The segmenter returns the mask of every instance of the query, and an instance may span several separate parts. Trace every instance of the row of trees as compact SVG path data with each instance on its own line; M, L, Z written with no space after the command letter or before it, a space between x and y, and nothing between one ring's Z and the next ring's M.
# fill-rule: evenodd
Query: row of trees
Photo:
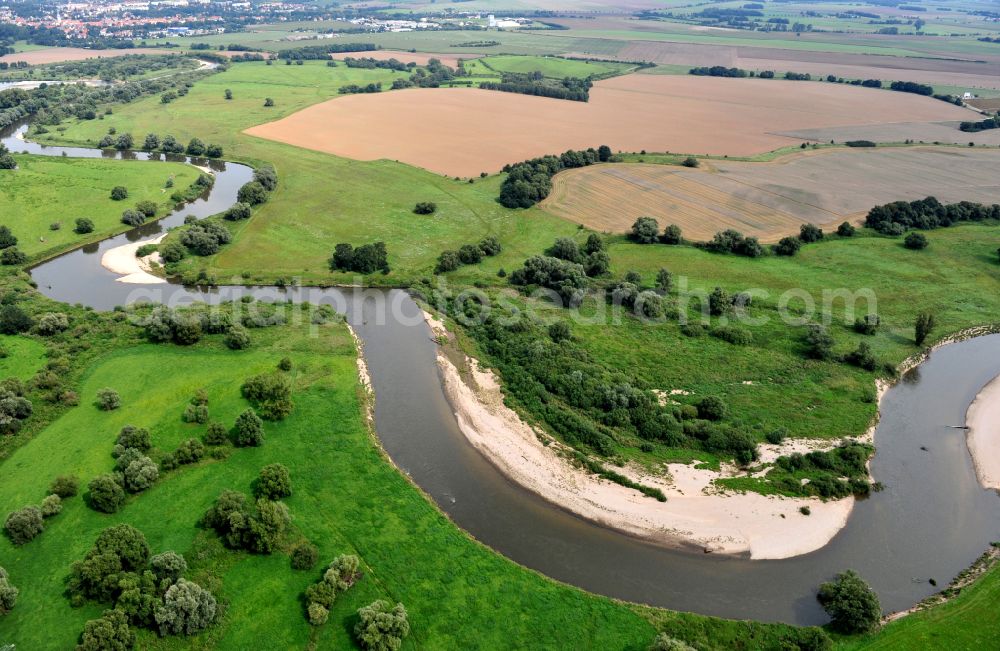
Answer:
M985 130L996 129L1000 128L1000 113L997 116L979 121L963 121L960 125L960 130L966 132L977 132ZM2 168L2 160L0 160L0 168Z
M1000 204L988 205L966 201L945 205L940 203L934 196L910 202L899 201L873 207L866 217L865 225L885 235L900 235L911 229L926 230L949 226L964 221L978 222L988 220L1000 220Z
M479 84L481 89L515 93L559 99L585 102L589 101L589 91L592 86L591 79L585 79L568 77L560 80L553 80L542 77L540 72L536 74L504 73L499 82L486 81Z
M559 156L550 155L506 166L502 169L507 175L501 186L499 202L509 208L527 208L546 198L551 191L551 178L557 173L565 169L588 166L596 163L611 161L612 155L610 147L603 145L596 149L591 148L580 151L570 150Z
M356 248L349 243L338 243L329 262L330 267L332 271L340 271L370 274L380 270L384 273L388 273L390 269L388 262L387 250L384 241L363 245Z
M294 60L326 60L330 58L330 54L337 53L374 51L379 49L374 43L330 43L329 44L309 46L297 48L282 50L278 53L277 58L293 61Z
M230 336L235 328L250 329L268 327L285 323L285 316L279 306L262 302L254 304L254 309L248 311L235 320L228 312L190 309L181 311L161 306L156 307L147 315L137 320L137 324L143 328L148 339L155 343L172 342L181 345L191 345L198 342L204 334L221 334Z

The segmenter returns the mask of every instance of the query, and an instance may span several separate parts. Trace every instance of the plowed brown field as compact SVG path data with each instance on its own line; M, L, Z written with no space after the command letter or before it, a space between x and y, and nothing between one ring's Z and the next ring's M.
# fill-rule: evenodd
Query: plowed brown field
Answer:
M865 150L830 150L792 155L771 163L714 162L706 170L647 164L609 164L571 170L556 175L552 193L541 205L548 212L604 232L626 232L638 216L653 216L663 226L669 223L680 225L689 239L706 240L719 231L730 227L769 242L797 232L802 223L829 225L860 218L874 205L897 200L911 200L933 195L946 202L965 200L993 203L1000 197L1000 182L995 173L1000 151L929 147Z
M465 88L416 89L343 97L312 106L276 122L253 127L246 133L311 149L362 160L394 159L448 175L471 176L531 157L605 144L616 150L635 151L643 150L742 156L753 155L800 142L776 131L837 126L972 119L974 112L926 97L843 85L772 80L643 75L633 74L597 82L587 103Z

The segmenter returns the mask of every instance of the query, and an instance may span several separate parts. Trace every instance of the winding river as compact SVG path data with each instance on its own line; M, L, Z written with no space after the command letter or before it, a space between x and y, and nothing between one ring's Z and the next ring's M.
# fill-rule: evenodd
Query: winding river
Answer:
M980 389L1000 371L1000 335L987 336L943 347L886 394L882 406L883 419L874 436L878 452L872 462L872 474L887 488L858 504L847 525L824 549L787 560L758 561L659 548L602 528L567 513L505 479L464 439L437 376L436 346L415 302L404 291L224 286L201 289L169 284L143 286L118 283L99 263L104 250L146 238L182 222L185 215L209 216L234 203L237 189L250 178L251 170L240 164L212 162L217 182L211 192L161 221L57 257L31 270L40 290L51 298L104 310L142 298L178 305L194 300L216 302L254 293L258 298L329 303L345 314L363 341L376 395L375 417L378 434L391 458L462 528L511 559L554 578L605 595L675 609L728 617L815 625L826 620L814 597L817 585L842 569L855 568L875 587L887 612L904 609L937 590L928 579L944 585L975 559L991 541L1000 540L1000 498L979 487L962 430L948 427L963 424L966 410ZM124 156L91 149L46 147L22 140L23 128L0 136L12 151L84 157ZM125 158L148 158L147 154L124 154Z

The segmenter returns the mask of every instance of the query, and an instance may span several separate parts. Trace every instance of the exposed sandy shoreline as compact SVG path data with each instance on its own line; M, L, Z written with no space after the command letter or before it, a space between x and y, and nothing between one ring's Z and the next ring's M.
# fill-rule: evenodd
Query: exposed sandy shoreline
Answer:
M984 387L970 406L966 418L966 424L969 429L967 435L967 442L980 484L985 488L1000 490L1000 375Z
M165 233L156 238L139 242L129 243L106 251L101 260L101 265L105 268L114 273L123 275L115 280L118 282L140 284L159 284L166 283L166 280L151 273L151 261L158 260L158 252L140 259L135 256L137 249L146 244L158 244L166 235Z
M559 454L563 447L526 423L503 403L503 396L495 376L470 359L468 377L464 379L456 366L439 350L438 361L445 389L460 427L470 442L510 479L564 509L599 524L661 545L674 547L695 546L707 552L748 555L754 559L780 559L808 553L826 545L846 523L855 503L853 498L827 502L815 499L769 497L753 493L720 493L710 482L723 474L683 464L668 464L669 477L651 476L636 468L614 468L645 484L661 488L668 498L665 504L576 468ZM426 319L437 337L448 335L442 323L427 313ZM810 506L811 515L805 516L798 512L801 506ZM800 442L810 448L811 442Z

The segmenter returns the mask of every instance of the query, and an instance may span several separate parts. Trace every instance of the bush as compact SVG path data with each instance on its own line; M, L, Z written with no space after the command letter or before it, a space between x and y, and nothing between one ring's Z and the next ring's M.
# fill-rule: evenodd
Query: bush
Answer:
M880 317L876 314L869 314L864 317L857 318L854 324L854 330L860 334L869 335L875 335L880 325Z
M286 417L293 409L293 404L291 398L291 384L289 379L281 374L272 372L249 377L241 387L241 392L244 397L253 403L262 418L269 420L280 420Z
M775 254L782 256L793 256L798 252L801 247L801 240L791 236L782 238L774 248Z
M78 479L74 476L58 476L53 482L50 487L50 493L57 495L63 499L75 496L78 492Z
M40 508L43 518L48 518L59 514L62 509L62 500L58 495L52 494L45 497L43 500Z
M257 181L252 181L245 184L239 189L237 197L238 202L254 206L262 204L267 201L267 191L261 183Z
M121 223L134 227L138 227L145 223L146 218L144 214L136 210L129 209L123 212L120 219Z
M670 636L666 633L660 633L654 640L648 651L696 651L693 647L680 640Z
M204 424L208 422L210 415L207 405L202 405L188 404L182 416L182 421L186 423L193 423Z
M282 371L288 372L292 370L293 366L291 359L287 357L283 357L278 364L278 369Z
M558 343L567 340L571 338L571 331L569 325L564 322L560 321L550 325L548 329L548 333L553 342Z
M502 252L502 246L499 240L496 236L488 236L479 242L478 248L482 251L483 255L492 257L497 255Z
M81 642L76 646L76 651L121 651L133 649L135 645L136 637L129 627L128 617L122 610L116 609L104 610L102 617L86 622L81 638Z
M461 246L458 252L458 259L464 264L477 264L482 261L483 254L478 245L467 244L462 246Z
M906 237L904 241L904 245L907 249L916 250L921 250L927 248L929 243L925 235L918 232L911 232Z
M846 355L844 361L851 364L862 368L869 371L873 371L877 368L878 363L871 348L867 342L860 342L858 348L854 351Z
M224 342L227 347L233 350L242 350L248 348L252 342L248 331L242 325L236 324L231 326L224 338Z
M118 459L118 469L121 473L124 488L132 493L142 492L154 484L159 476L159 470L156 464L147 456L143 455L135 449L130 449Z
M93 221L87 218L77 218L75 222L74 232L78 234L87 234L93 232L95 227Z
M318 561L318 550L315 545L307 542L303 542L296 546L293 551L291 557L291 566L297 570L307 570L313 568Z
M69 328L69 321L67 315L62 313L46 313L41 316L38 321L36 327L38 333L44 336L49 336L57 334Z
M402 640L406 638L410 630L406 611L403 605L398 602L394 608L388 601L378 600L358 610L359 620L354 629L355 637L362 648L374 651L397 651L401 646Z
M688 157L683 160L681 164L686 167L693 168L697 168L699 165L699 160L693 157Z
M153 201L147 200L141 200L136 205L136 210L141 213L147 218L154 217L157 211L157 206Z
M116 513L125 501L125 491L112 474L106 474L97 477L88 484L90 503L93 509L106 513Z
M123 186L115 186L112 190L110 196L112 200L119 201L126 199L128 196L128 190Z
M257 497L272 500L277 500L292 495L292 485L288 468L278 462L263 467L254 486L254 492Z
M413 211L415 214L424 215L432 214L436 212L437 208L436 204L433 202L420 202L415 205Z
M43 512L36 506L27 506L11 513L7 517L4 524L5 532L13 543L19 546L29 542L42 533L44 527Z
M856 228L849 222L846 221L839 225L837 231L837 235L843 237L853 237L856 232Z
M376 242L355 248L350 243L338 243L330 260L330 268L334 271L350 271L364 274L368 274L380 270L387 273L389 269L387 254L387 250L384 242Z
M257 501L255 509L251 508L245 495L234 491L226 490L221 493L215 504L205 515L203 523L213 528L227 546L256 553L269 554L275 549L281 536L291 521L286 505L280 502L274 502L262 499Z
M259 446L264 442L263 422L252 409L247 409L238 416L234 425L234 440L236 445L240 447L254 447Z
M436 270L436 273L446 273L457 269L462 266L462 262L457 251L451 250L446 250L439 255L435 270Z
M205 444L215 446L229 444L229 436L228 432L223 424L218 422L211 422L204 437Z
M155 618L161 635L192 635L206 628L214 621L217 610L217 604L213 595L199 585L181 578L167 589L163 599L163 604L156 607Z
M12 304L0 306L0 333L5 334L18 334L28 331L34 324L33 319L17 306Z
M231 221L239 221L247 219L251 216L252 212L251 206L247 203L237 202L223 214L224 219Z
M0 615L5 614L14 608L19 592L19 590L10 583L9 576L4 568L0 566ZM12 646L10 651L13 651Z
M878 597L862 578L851 569L837 575L834 581L821 584L817 598L831 618L831 624L834 629L847 634L861 633L873 630L879 623L881 616L881 608Z
M0 264L10 266L21 265L27 263L28 259L27 255L15 247L11 247L2 250L0 253Z
M734 326L719 326L712 329L710 333L713 336L734 345L748 345L753 342L753 334L748 330Z
M326 623L329 613L328 609L317 603L314 602L309 604L307 610L309 623L314 626L320 626Z
M698 417L705 420L719 421L725 418L728 410L724 402L718 396L706 396L697 403Z
M650 217L640 217L632 224L631 234L631 238L638 243L649 244L657 241L659 230L658 224L654 218Z
M833 356L833 338L824 326L817 324L812 324L808 326L805 338L806 350L808 356L815 359L824 360L830 360Z
M670 245L677 245L681 244L683 240L682 235L682 229L678 226L674 224L669 224L664 230L662 238L663 243Z
M803 224L800 228L800 234L799 239L805 243L813 243L821 240L825 237L822 229L812 224Z
M148 430L144 428L138 428L131 425L127 425L121 429L116 441L117 445L124 449L133 448L143 452L147 451L152 447L151 436Z
M732 307L732 299L728 292L717 286L709 296L709 311L712 316L720 316L726 313Z
M121 404L121 400L119 394L114 390L110 388L102 388L97 393L96 400L96 404L98 408L104 411L111 411L119 408Z
M230 231L222 224L210 222L198 222L180 234L179 241L189 250L199 256L208 256L217 253L221 246L230 242L232 237Z
M183 556L173 551L167 551L153 556L150 560L150 569L159 581L167 580L172 583L177 581L184 573L187 569L187 563Z

